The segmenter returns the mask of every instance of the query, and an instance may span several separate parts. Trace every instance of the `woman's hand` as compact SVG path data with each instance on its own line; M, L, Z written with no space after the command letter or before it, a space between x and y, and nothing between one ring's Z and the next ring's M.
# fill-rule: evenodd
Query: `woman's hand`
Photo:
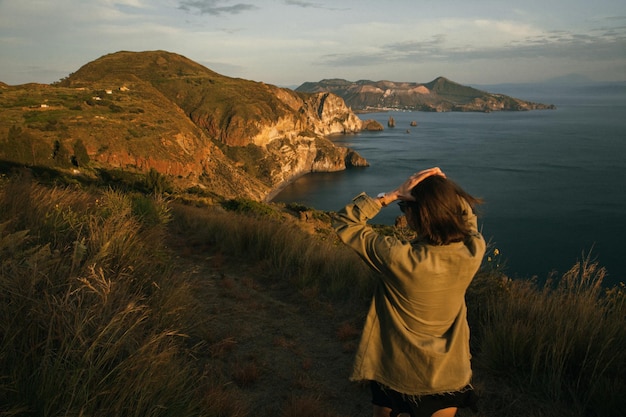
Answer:
M405 201L414 201L411 191L416 185L425 179L431 176L437 175L445 177L445 175L439 167L434 167L427 169L423 170L412 175L402 184L395 190L388 194L393 195L397 199Z

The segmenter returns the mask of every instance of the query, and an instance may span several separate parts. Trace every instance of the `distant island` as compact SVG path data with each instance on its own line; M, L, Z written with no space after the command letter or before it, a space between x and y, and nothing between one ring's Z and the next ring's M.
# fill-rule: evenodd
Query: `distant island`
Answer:
M327 79L316 82L306 82L296 88L297 92L315 93L329 92L341 97L354 112L366 112L396 110L404 110L438 112L448 112L452 111L467 112L519 111L555 109L555 105L530 102L501 94L491 93L456 83L444 77L439 77L428 83L381 81L362 80L353 82L342 79Z

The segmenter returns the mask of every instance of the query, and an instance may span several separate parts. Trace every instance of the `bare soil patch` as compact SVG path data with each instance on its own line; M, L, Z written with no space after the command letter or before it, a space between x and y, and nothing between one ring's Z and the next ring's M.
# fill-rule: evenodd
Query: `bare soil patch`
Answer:
M211 333L206 337L206 369L229 390L233 390L251 415L260 416L293 415L288 411L304 407L320 409L328 416L370 416L369 387L348 380L367 304L338 306L320 299L315 290L298 290L266 274L263 265L250 265L232 260L203 248L195 248L190 252L189 247L173 245L178 254L176 261L179 273L192 275L202 288L202 301L206 303L211 317L200 318L210 320Z

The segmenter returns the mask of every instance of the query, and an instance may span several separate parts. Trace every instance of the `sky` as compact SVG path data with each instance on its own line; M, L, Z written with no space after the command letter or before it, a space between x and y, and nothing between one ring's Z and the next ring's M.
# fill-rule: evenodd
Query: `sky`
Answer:
M70 75L83 65L104 55L120 51L164 50L180 54L220 74L294 88L304 82L333 78L350 80L429 82L441 75L465 85L538 82L576 73L594 81L626 81L626 0L318 0L0 0L0 81L13 85L29 82L52 83Z

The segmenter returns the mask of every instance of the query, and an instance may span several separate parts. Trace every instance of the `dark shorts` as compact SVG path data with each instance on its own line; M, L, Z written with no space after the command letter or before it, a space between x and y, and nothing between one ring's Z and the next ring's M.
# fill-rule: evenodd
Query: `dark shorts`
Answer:
M470 408L474 411L477 411L476 405L478 398L473 389L470 385L458 391L451 393L416 396L411 396L403 394L383 386L375 381L371 381L370 385L372 393L372 403L377 406L391 408L391 417L396 417L401 413L408 413L413 417L429 417L438 410L454 407L459 408Z

